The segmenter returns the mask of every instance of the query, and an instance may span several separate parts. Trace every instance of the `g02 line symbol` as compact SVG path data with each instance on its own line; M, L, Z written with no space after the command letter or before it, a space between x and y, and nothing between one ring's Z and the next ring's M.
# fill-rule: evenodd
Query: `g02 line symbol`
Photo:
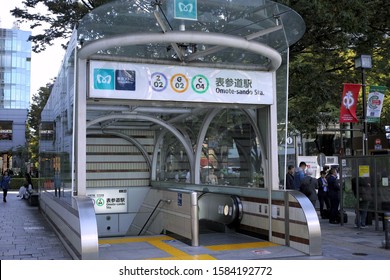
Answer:
M176 74L171 78L170 82L171 86L174 91L178 93L182 93L186 91L188 89L189 83L188 79L187 78L184 74Z

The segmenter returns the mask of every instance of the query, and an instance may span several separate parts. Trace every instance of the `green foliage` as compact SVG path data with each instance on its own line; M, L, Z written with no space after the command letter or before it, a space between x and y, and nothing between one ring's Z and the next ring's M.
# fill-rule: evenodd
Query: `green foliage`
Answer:
M339 112L343 83L361 83L360 72L354 69L354 56L362 54L371 54L373 58L373 69L367 71L367 85L383 85L390 89L390 21L389 13L390 9L390 0L275 0L275 2L287 5L300 14L306 23L306 32L302 39L290 48L289 107L289 118L291 129L295 128L305 134L315 134L319 125L326 125L338 122ZM68 37L79 20L91 10L106 3L111 0L83 0L79 1L57 0L24 0L24 8L14 8L11 13L20 20L31 22L31 27L45 26L43 33L31 37L35 52L42 51L57 38ZM383 107L382 124L390 124L390 113L388 107ZM43 14L36 11L37 5L44 5L49 12ZM31 128L37 130L35 120L31 120ZM384 104L389 105L390 97L388 93Z
M90 0L86 1L52 0L23 0L24 8L15 7L10 13L22 22L29 22L32 29L43 26L45 28L43 33L31 36L30 40L34 43L33 48L33 52L40 52L45 50L48 45L52 45L54 40L58 38L69 37L73 29L81 18L90 11L95 8L110 1L111 0ZM40 5L47 7L47 13L36 12L35 8Z
M29 135L27 139L28 140L28 144L30 156L30 162L34 163L34 165L37 165L39 160L39 126L41 119L41 113L49 97L52 84L48 83L45 87L40 87L37 93L33 95L30 110L28 114L28 119L27 124L29 131Z
M390 64L390 55L389 51L390 37L390 19L388 15L390 8L390 1L378 0L358 0L354 1L342 0L277 0L276 2L285 4L299 13L305 21L307 29L304 37L291 48L289 98L289 120L293 127L304 133L315 133L319 124L325 125L338 122L343 83L361 83L360 72L354 69L354 56L362 54L371 54L373 58L373 69L366 71L368 85L385 85L390 90L389 68ZM389 123L389 112L384 107L383 118ZM390 104L389 95L384 104ZM358 107L358 118L361 111Z
M12 177L10 184L10 189L13 190L19 190L19 188L25 183L25 179L22 175L22 177ZM39 182L42 181L43 183L43 178L39 179L40 178L32 178L32 183L35 190L37 190L39 185Z

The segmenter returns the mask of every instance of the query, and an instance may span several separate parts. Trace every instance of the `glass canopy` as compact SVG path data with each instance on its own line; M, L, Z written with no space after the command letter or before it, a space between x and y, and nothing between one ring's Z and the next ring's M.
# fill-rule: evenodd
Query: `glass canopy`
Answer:
M132 0L119 0L110 2L93 10L80 21L78 28L79 40L82 46L92 41L99 39L138 33L165 33L175 31L194 31L208 33L215 33L240 37L249 41L261 43L274 49L281 53L303 36L305 29L305 25L300 15L286 6L267 0L248 0L244 1L224 0L197 0L197 20L191 20L175 19L174 13L176 1L172 0L163 1L159 0L146 1ZM186 44L177 42L169 43L146 43L101 50L97 53L121 56L140 59L173 60L202 63L217 63L237 65L241 64L257 66L261 65L265 66L270 63L269 59L249 51L237 48L216 46L209 44Z

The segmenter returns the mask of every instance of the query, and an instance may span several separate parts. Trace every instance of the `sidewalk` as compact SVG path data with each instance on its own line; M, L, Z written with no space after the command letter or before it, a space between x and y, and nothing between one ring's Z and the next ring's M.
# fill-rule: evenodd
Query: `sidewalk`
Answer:
M72 259L53 230L51 226L40 213L38 207L32 207L28 205L27 201L19 200L16 192L9 192L7 199L7 203L0 202L0 260L70 260ZM280 254L277 259L292 260L390 260L390 250L386 250L382 246L385 236L383 230L375 231L374 225L363 229L354 228L354 220L355 216L353 212L347 212L348 216L348 223L342 225L329 224L327 220L320 220L322 235L322 242L323 256L304 256L280 258ZM267 259L264 255L261 259ZM131 254L135 252L127 252Z
M72 259L53 230L51 226L40 213L38 207L31 207L26 200L20 200L17 196L17 192L9 192L7 196L7 203L2 202L2 192L1 192L0 215L0 260L70 260Z
M347 210L348 218L348 222L342 225L331 224L326 220L321 219L320 221L322 234L322 240L323 256L319 259L326 259L330 260L334 259L345 260L390 260L390 250L383 248L385 237L385 233L382 229L382 222L380 222L380 228L376 232L373 220L373 225L360 229L354 227L355 213Z

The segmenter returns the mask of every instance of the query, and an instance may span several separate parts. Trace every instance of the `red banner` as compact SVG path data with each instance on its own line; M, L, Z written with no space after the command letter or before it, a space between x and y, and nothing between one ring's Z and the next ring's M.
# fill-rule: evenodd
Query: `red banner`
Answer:
M361 86L360 84L344 84L344 88L343 92L341 105L339 122L342 123L357 123L358 121L357 117L356 116L356 110L358 99L358 97Z

